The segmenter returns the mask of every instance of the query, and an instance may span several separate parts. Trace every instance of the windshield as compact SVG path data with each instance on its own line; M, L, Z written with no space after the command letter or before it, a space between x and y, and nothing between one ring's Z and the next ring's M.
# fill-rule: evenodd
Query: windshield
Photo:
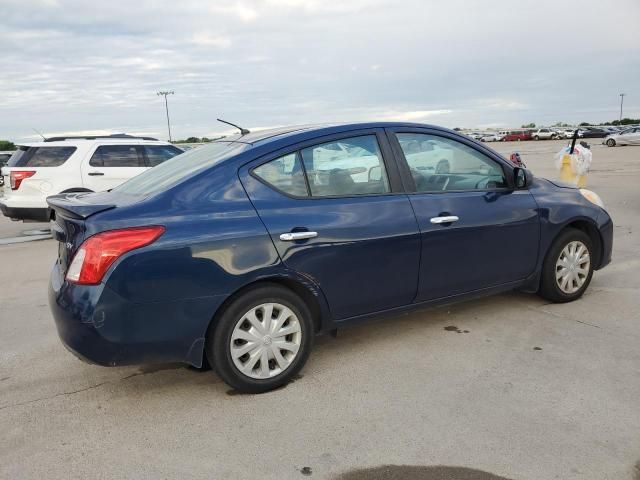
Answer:
M113 189L113 191L131 195L147 196L161 191L178 183L183 179L244 151L252 147L248 144L231 142L216 142L190 150L174 157L155 167L148 170Z

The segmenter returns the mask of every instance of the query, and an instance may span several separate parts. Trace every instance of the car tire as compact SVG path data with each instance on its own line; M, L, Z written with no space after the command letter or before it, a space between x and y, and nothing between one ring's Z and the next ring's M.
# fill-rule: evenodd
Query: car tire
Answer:
M244 293L229 304L220 316L214 329L210 329L207 337L205 349L209 362L221 378L230 386L242 393L261 393L283 386L293 379L306 363L313 344L314 330L311 314L305 303L291 290L275 284L263 284ZM279 332L292 332L285 335L278 335ZM269 315L269 323L266 323L266 315ZM277 348L278 344L286 348ZM245 349L246 353L239 355Z
M450 172L450 164L448 160L440 160L436 166L435 173L438 174L449 174Z
M564 303L576 300L581 297L591 281L593 270L594 249L590 237L582 231L572 228L566 228L554 241L548 251L542 267L540 288L538 293L542 297L554 303Z
M609 139L606 141L606 145L609 147L615 147L616 145L616 143L614 139Z
M534 140L537 140L535 141L539 140L539 136L535 135L537 136L534 136Z

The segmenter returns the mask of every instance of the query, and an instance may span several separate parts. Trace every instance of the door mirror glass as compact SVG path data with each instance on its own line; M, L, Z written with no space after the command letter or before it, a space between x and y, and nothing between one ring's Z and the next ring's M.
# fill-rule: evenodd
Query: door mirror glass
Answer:
M519 189L525 188L527 185L527 179L525 170L521 168L518 168L514 169L514 183L516 188Z

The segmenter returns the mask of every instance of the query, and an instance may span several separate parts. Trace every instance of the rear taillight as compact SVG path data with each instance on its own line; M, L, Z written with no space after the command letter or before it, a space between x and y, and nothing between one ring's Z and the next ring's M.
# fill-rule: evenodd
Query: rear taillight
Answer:
M20 187L21 183L24 179L29 178L35 175L36 171L10 171L10 185L12 190L16 190Z
M91 285L99 284L110 266L121 256L129 251L149 245L161 236L166 229L162 226L151 226L149 227L138 227L107 231L95 235L85 240L76 253L67 272L66 277L70 282L78 284Z

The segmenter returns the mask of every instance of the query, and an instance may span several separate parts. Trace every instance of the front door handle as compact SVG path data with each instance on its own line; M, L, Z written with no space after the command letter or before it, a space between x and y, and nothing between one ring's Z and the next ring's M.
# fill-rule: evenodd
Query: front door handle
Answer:
M442 224L455 222L459 220L458 216L451 215L449 216L444 216L434 217L429 220L433 224Z
M281 241L292 241L308 239L314 238L318 236L318 232L306 231L301 231L299 232L290 232L281 234L279 237Z
M91 176L102 176L105 174L102 172L89 172L88 175Z

